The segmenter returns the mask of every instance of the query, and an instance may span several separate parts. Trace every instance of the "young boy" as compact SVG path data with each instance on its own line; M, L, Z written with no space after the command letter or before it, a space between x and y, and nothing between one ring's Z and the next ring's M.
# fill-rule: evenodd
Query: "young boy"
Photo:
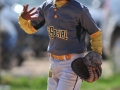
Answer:
M72 61L80 57L84 57L84 53L86 52L85 37L86 33L89 33L91 41L92 49L92 51L94 51L100 54L102 54L102 34L100 30L97 26L90 14L88 9L84 5L79 2L75 0L48 0L44 2L43 3L43 4L38 7L37 11L33 12L31 11L35 10L35 7L28 11L28 4L24 6L23 12L20 14L19 19L19 23L21 27L26 33L31 34L35 33L40 28L45 24L46 24L50 40L49 43L48 47L48 51L50 55L50 68L48 82L48 89L46 90L80 90L80 86L82 82L82 80L72 71L71 66Z

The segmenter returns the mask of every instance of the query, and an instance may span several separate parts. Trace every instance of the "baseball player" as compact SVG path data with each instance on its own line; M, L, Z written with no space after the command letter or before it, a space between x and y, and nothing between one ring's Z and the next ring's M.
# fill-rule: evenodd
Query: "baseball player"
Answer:
M71 68L71 64L73 60L80 57L84 57L85 51L86 53L85 37L86 33L89 33L91 41L92 49L94 51L100 53L98 54L102 54L102 34L100 30L95 23L89 12L89 11L86 6L85 6L76 0L46 0L43 4L39 6L37 10L35 11L34 12L35 8L34 6L32 9L28 10L28 4L24 6L23 12L20 14L19 19L19 23L21 27L26 33L30 34L34 34L40 28L45 24L46 24L50 40L49 43L48 47L48 51L50 56L50 68L49 72L48 85L47 90L80 90L80 88L82 81L73 71Z

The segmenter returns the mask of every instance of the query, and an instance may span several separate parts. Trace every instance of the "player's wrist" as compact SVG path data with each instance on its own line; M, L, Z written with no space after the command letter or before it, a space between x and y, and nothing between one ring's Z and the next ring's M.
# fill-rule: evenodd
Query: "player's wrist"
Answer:
M21 13L18 18L19 22L19 23L23 24L21 23L28 22L28 20L25 20L21 15Z

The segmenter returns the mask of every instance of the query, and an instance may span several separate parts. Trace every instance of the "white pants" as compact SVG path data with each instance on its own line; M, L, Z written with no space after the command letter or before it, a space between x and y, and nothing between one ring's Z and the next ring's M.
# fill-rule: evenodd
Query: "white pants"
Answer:
M80 88L82 81L72 70L71 65L72 61L77 58L85 56L84 55L84 53L80 53L82 54L72 54L72 58L69 60L58 60L52 59L50 56L50 60L51 64L50 67L52 71L51 77L48 78L48 85L47 90L80 90Z

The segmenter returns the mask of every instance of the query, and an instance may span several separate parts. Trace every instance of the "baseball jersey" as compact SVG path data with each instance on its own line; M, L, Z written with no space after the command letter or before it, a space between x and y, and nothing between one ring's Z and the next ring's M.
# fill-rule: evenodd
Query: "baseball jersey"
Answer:
M86 6L85 6L79 2L75 0L71 0L61 7L60 8L56 8L53 0L47 0L49 1L45 1L40 7L39 5L38 11L39 11L37 15L38 15L38 19L34 20L31 20L31 23L36 30L43 26L45 24L46 24L50 40L49 43L48 48L48 52L49 52L56 55L63 55L73 53L82 53L86 51L86 47L85 42L86 33L92 34L98 31L99 29L96 25L96 24L90 14L89 11Z

